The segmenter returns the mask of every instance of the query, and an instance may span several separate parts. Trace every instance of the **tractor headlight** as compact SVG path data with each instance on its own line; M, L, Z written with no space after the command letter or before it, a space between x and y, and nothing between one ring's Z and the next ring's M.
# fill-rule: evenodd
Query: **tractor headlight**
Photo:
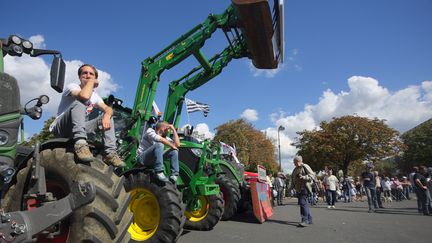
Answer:
M22 39L19 37L15 35L11 36L11 39L10 39L14 44L19 45L22 43Z
M33 47L33 45L30 41L26 40L22 42L22 44L25 49L32 49Z
M15 53L19 55L20 55L24 52L23 51L22 47L17 45L13 45L12 48Z
M2 146L8 143L9 138L9 134L6 131L0 130L0 146Z
M47 104L49 101L49 97L46 95L41 95L39 98L39 102L42 104Z
M197 148L191 148L191 150L195 156L199 157L200 158L202 154L202 150Z

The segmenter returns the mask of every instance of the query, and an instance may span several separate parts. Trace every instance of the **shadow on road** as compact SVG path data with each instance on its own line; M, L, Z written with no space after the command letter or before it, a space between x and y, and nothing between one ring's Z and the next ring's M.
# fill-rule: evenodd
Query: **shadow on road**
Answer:
M234 215L233 217L228 220L230 221L246 223L256 224L260 224L253 214L253 213L248 211L248 212L243 213Z
M406 215L418 215L418 213L416 212L407 211L390 209L378 209L380 210L375 210L375 213L378 214L389 214ZM332 209L332 211L338 211L355 212L364 213L368 213L367 209L362 210L343 208L340 208L336 209ZM358 208L360 207L355 207Z
M269 219L265 222L270 223L274 223L286 225L290 225L293 226L298 227L299 223L300 222L289 221L277 220L273 219Z

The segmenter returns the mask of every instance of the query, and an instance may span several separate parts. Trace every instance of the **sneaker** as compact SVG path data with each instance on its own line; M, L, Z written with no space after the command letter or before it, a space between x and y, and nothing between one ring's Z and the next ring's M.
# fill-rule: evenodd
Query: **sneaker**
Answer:
M169 179L172 183L176 183L178 176L174 175L171 175L169 178Z
M326 207L329 209L331 209L333 207L329 205L329 206Z
M94 158L92 154L86 141L83 142L75 143L74 147L74 151L78 159L84 162L91 162L95 159Z
M309 226L304 222L302 222L298 224L298 227L302 227L303 228Z
M121 159L116 152L111 152L111 153L106 156L105 156L104 160L107 164L112 165L116 167L125 167L126 165Z
M333 209L335 209L335 206L333 205L330 207Z
M158 172L156 175L157 179L163 182L167 182L169 181L168 179L163 172Z

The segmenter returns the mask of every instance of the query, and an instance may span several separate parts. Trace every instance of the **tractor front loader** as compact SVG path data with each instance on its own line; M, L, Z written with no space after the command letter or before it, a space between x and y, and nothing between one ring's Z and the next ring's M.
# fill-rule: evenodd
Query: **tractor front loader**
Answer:
M279 63L283 61L283 47L284 43L283 28L283 1L274 1L271 9L268 1L233 0L231 6L221 15L212 15L206 20L215 25L224 32L229 45L219 53L207 60L199 50L192 52L200 64L181 78L170 83L164 114L164 120L178 127L186 94L200 87L222 72L223 68L229 64L232 60L247 57L251 59L255 67L261 69L276 69ZM219 186L223 196L225 209L222 219L227 221L236 211L244 182L242 172L237 168L227 161L216 156L210 158L207 163L209 168L212 168L210 175L215 175L215 183ZM214 143L213 153L219 154L220 144ZM183 149L187 151L187 146L196 147L197 145L185 142ZM211 30L204 29L203 33L209 33ZM189 38L183 42L188 43Z
M134 214L134 221L129 231L135 241L140 241L158 239L163 242L166 238L161 237L168 235L173 242L176 238L176 234L180 234L184 219L177 215L183 209L173 197L164 194L163 190L170 191L172 196L180 190L182 195L181 199L186 208L184 213L186 217L185 228L199 230L211 230L223 216L224 202L219 186L233 183L224 179L218 179L224 173L218 173L217 164L212 162L211 144L197 142L187 135L182 140L179 150L180 176L176 183L177 189L170 183L162 183L156 188L157 183L150 169L146 168L136 162L136 152L143 133L155 120L153 105L161 74L192 56L201 64L179 79L170 83L168 96L163 120L173 124L178 127L182 106L186 93L199 87L218 75L228 63L234 59L248 57L257 68L266 69L276 69L283 56L283 1L275 0L272 5L266 0L232 0L232 4L221 14L210 14L203 22L190 30L154 56L146 58L142 63L140 76L132 109L123 107L115 98L109 101L118 116L116 126L119 145L118 151L128 166L118 173L127 176L126 189L134 195L130 207ZM206 58L201 49L216 30L221 30L227 38L227 47L210 59ZM171 211L165 210L163 202L172 205ZM148 216L153 220L145 220ZM167 172L169 166L166 162Z
M36 104L30 108L30 101L22 108L20 104L20 94L18 83L14 77L4 73L4 57L8 55L21 57L24 53L34 57L42 55L54 55L51 71L51 85L57 92L62 92L65 75L65 65L59 51L35 49L31 42L15 35L11 35L7 38L0 40L0 178L1 194L0 227L0 242L66 242L70 243L87 242L124 242L128 240L130 235L126 233L132 217L127 208L130 197L123 187L124 178L118 177L113 173L113 168L106 166L103 162L96 160L88 164L83 164L76 160L70 146L69 141L62 139L51 140L41 144L37 142L33 148L28 148L18 145L18 137L19 127L23 128L23 115L27 115L33 119L40 119L42 112L42 105L47 103L49 99L45 94L32 100Z

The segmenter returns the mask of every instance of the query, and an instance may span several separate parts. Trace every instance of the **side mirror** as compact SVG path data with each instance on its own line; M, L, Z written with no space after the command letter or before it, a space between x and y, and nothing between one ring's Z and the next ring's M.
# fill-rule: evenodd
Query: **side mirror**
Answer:
M52 62L50 74L51 78L51 87L59 93L61 93L63 90L65 78L65 73L66 67L65 63L61 57L54 56L53 62Z
M108 104L107 105L111 107L112 107L115 101L115 97L111 94L112 95L109 95L107 100Z

